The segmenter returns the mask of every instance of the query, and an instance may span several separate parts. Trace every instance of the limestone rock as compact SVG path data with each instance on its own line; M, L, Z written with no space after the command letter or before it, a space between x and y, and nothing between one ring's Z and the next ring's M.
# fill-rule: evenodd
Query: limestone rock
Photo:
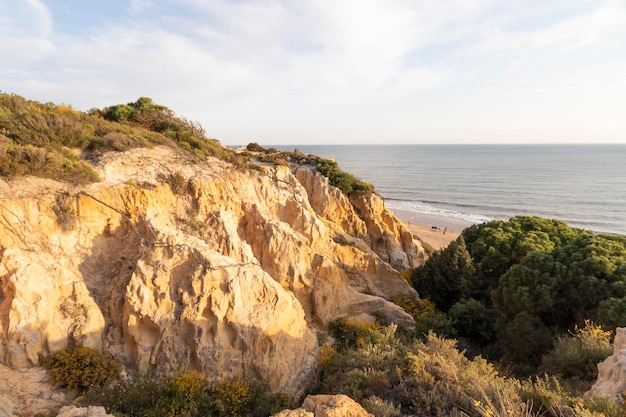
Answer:
M356 402L346 395L308 395L304 401L301 408L293 410L286 410L274 415L274 417L373 417Z
M601 395L607 396L616 401L622 400L622 394L626 389L626 328L617 328L614 340L614 353L602 362L598 364L598 376L596 381L589 391L584 395L588 396Z

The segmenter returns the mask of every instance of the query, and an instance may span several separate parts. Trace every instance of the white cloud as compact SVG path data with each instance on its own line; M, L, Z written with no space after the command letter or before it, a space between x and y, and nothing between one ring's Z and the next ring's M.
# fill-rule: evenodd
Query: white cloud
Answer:
M12 66L20 65L25 62L42 59L54 50L54 46L49 38L52 32L52 23L50 13L43 3L37 0L15 1L6 0L0 2L0 55L12 58L6 63Z
M84 109L134 100L145 94L183 115L202 121L211 135L233 135L221 139L234 141L257 130L293 142L297 131L315 138L335 132L355 132L364 136L394 131L407 137L419 131L433 133L471 126L470 118L487 124L495 113L506 119L511 126L519 125L514 113L521 107L512 101L533 94L548 97L547 102L557 105L559 95L571 88L577 91L603 91L605 83L626 94L623 78L614 70L624 61L625 7L622 1L580 0L512 0L504 5L498 0L341 0L292 1L288 0L130 0L114 14L91 20L80 32L70 30L71 18L80 19L80 8L60 19L61 9L47 9L43 1L11 2L0 0L0 53L16 57L0 74L2 88L43 101L61 101ZM524 107L524 117L532 118L532 104ZM435 123L447 123L445 130Z

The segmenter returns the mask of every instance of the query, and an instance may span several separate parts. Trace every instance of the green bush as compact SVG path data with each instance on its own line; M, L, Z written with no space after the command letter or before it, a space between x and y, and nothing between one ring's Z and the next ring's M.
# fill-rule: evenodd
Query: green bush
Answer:
M361 403L364 409L370 413L377 417L397 417L401 415L401 411L399 406L394 405L392 402L384 400L374 395L364 399Z
M234 378L217 384L211 387L209 391L211 408L212 414L216 416L241 417L246 416L249 412L252 398L251 393L251 384L240 378Z
M476 343L480 346L486 346L494 341L496 335L495 326L494 326L497 314L494 310L488 308L482 303L476 300L470 298L469 300L462 300L453 305L448 314L453 323L455 329L458 336L466 338Z
M338 188L348 196L365 196L369 194L373 191L371 184L364 183L349 173L342 171L334 160L319 158L316 164L316 170L329 179L329 182L334 186Z
M351 319L340 318L334 321L329 324L329 330L336 340L336 344L339 349L362 347L367 343L371 343L376 338L376 333L380 328L379 324L366 322L358 322Z
M424 340L418 339L411 341L395 338L395 326L366 330L368 335L364 344L352 344L341 349L334 349L330 346L323 346L318 392L325 394L343 393L351 396L368 410L376 415L388 416L407 415L422 417L442 416L485 417L538 417L542 416L571 417L624 417L626 411L622 405L612 403L605 398L585 399L569 383L565 383L557 377L548 375L522 381L513 377L501 375L496 367L479 356L471 359L456 348L456 341L442 338L430 332ZM591 340L605 340L605 334L590 326L581 337ZM345 333L351 334L355 326L342 324Z
M103 405L109 412L121 417L174 417L178 416L193 417L220 417L225 416L244 417L261 417L271 415L291 407L290 397L283 393L272 393L266 384L254 381L248 382L240 378L226 380L210 386L206 382L206 378L200 373L183 371L172 377L164 379L152 378L145 376L137 380L118 383L89 392L80 403L84 405Z
M439 310L447 313L452 306L461 299L473 296L478 291L474 290L476 272L462 236L443 250L433 253L424 266L417 268L413 271L411 279L413 286L423 298L427 298L432 301Z
M69 349L61 350L41 360L41 366L48 370L51 384L61 383L69 389L75 389L81 392L86 392L101 387L115 379L119 374L121 367L117 361L92 348L84 347L77 347Z
M416 327L415 334L419 337L424 337L431 331L443 336L449 337L453 337L457 334L452 321L445 313L438 311L430 300L426 299L416 299L406 296L398 296L392 301L401 307L414 318Z
M610 297L609 299L603 300L599 303L598 310L598 321L603 327L607 328L626 327L626 297L617 298L615 297Z
M582 329L576 326L574 331L569 335L557 338L551 351L544 355L542 359L541 370L552 375L556 375L566 379L574 378L592 383L597 377L597 364L605 359L612 353L611 338L611 332L605 331L599 326L587 321Z
M247 159L224 147L216 140L207 138L204 129L197 123L178 117L167 107L153 103L150 98L142 97L131 103L114 105L101 110L93 109L86 113L77 112L68 106L58 106L50 103L44 104L27 100L20 96L0 93L0 175L8 177L31 175L79 184L83 184L100 180L91 166L81 159L93 159L109 151L124 151L132 148L159 145L177 147L199 158L214 157L228 161L240 166L245 166Z
M87 406L92 405L103 406L110 413L122 417L154 417L161 416L160 404L163 404L163 398L167 397L170 391L167 382L163 380L154 379L146 376L137 380L124 381L96 390L91 391L81 400L81 405Z
M247 145L246 149L251 152L262 152L266 150L260 145L258 143L252 142Z

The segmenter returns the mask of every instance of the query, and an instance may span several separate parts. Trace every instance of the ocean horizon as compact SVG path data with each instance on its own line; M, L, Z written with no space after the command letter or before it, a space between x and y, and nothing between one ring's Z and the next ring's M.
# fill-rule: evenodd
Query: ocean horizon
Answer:
M555 145L288 145L272 146L278 149L290 151L297 149L305 154L311 154L335 159L342 170L349 172L362 180L373 184L376 192L384 198L387 206L405 221L460 230L470 225L495 220L506 220L517 215L536 216L564 221L571 226L601 233L626 234L626 145L559 144Z

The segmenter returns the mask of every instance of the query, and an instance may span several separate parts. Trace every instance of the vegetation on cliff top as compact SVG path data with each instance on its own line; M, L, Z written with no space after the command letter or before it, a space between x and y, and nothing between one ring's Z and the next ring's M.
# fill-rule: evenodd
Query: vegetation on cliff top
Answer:
M372 184L364 182L357 178L353 175L340 169L336 161L332 159L324 158L314 155L308 155L306 156L297 149L292 152L283 151L279 151L273 148L266 149L256 143L250 143L247 147L248 151L257 153L257 158L262 162L273 163L279 165L287 165L290 163L306 164L315 166L316 170L328 179L330 184L338 188L345 194L351 197L367 196L373 192L374 188Z
M93 109L85 113L77 111L70 106L32 101L17 95L0 93L0 175L11 177L22 175L32 175L80 184L97 181L97 175L88 162L109 151L123 151L139 147L151 147L157 145L166 145L179 148L200 158L212 156L238 164L246 163L235 152L223 146L216 140L207 138L204 130L199 124L178 117L167 107L153 103L150 98L142 97L132 103L115 105L101 110Z
M368 195L374 188L370 184L364 183L348 173L341 171L334 161L312 155L306 156L296 150L292 152L280 152L274 149L266 149L255 143L248 144L248 153L238 153L227 147L222 146L218 140L207 138L204 128L198 123L179 117L168 107L154 103L149 97L141 97L134 102L81 112L74 110L71 106L31 101L14 94L0 93L0 175L7 177L31 175L80 184L98 181L98 176L89 163L106 152L115 151L124 151L134 148L161 145L176 147L199 158L214 157L233 163L238 166L257 167L249 163L253 152L260 153L257 157L259 161L283 165L294 163L313 165L337 187L350 196Z

